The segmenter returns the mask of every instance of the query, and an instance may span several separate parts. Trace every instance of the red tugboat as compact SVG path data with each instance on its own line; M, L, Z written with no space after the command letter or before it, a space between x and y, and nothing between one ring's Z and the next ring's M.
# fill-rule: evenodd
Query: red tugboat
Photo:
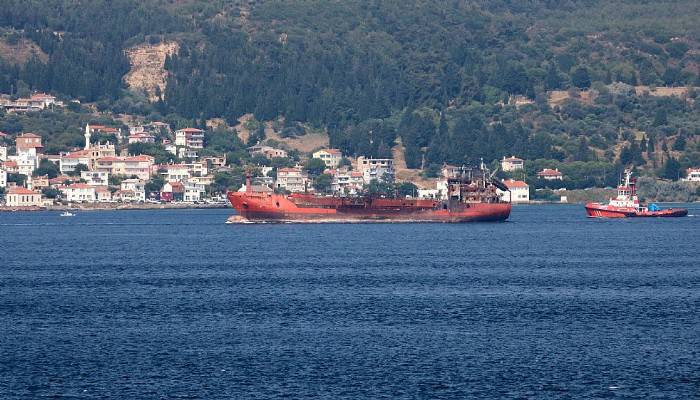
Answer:
M484 169L474 169L462 168L460 175L448 179L448 195L446 200L410 198L390 198L366 196L347 197L325 196L303 193L290 195L253 191L248 176L244 191L229 192L227 196L233 207L242 217L250 221L304 222L367 222L374 221L397 222L444 222L453 223L483 221L504 221L509 217L511 210L511 203L501 201L496 189L507 190L507 187L488 175Z
M643 217L682 217L688 214L687 209L676 208L664 209L660 209L655 204L651 204L647 207L641 206L636 192L636 179L632 177L632 171L627 169L623 178L617 189L618 193L617 197L613 199L606 205L598 203L589 203L585 205L586 211L589 217L610 218Z

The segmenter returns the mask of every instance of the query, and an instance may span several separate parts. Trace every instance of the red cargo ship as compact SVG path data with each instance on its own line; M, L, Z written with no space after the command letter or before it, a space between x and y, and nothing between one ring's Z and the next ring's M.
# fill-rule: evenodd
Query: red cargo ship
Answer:
M636 179L632 177L632 170L625 170L625 175L618 187L618 195L606 205L598 203L589 203L584 206L589 217L612 218L643 217L682 217L688 214L687 209L678 208L660 209L655 204L651 204L647 207L642 206L639 201L636 191Z
M503 184L489 177L483 169L468 169L462 168L460 176L448 178L448 195L446 200L407 198L391 198L364 196L351 197L323 196L305 193L290 195L253 191L248 177L244 191L228 192L228 199L241 217L253 221L308 222L366 222L370 221L403 222L447 222L504 221L510 216L511 203L501 201L495 189L508 190Z

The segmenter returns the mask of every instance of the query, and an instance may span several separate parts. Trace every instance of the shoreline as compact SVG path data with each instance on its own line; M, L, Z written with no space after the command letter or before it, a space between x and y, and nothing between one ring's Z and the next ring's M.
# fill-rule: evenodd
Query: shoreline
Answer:
M135 210L159 210L182 209L225 209L231 207L227 204L201 204L179 203L153 204L149 203L133 204L122 204L118 205L110 204L98 204L68 204L45 206L41 207L37 206L29 207L12 207L0 206L0 212L15 212L38 211L112 211Z

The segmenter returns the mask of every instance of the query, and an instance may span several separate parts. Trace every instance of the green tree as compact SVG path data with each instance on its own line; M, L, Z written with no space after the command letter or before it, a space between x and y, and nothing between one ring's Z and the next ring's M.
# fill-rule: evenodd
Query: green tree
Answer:
M401 197L405 197L409 196L412 197L416 197L418 192L418 187L414 184L410 182L402 182L396 186L396 190L399 196Z
M145 191L148 195L148 193L160 192L160 191L165 183L165 179L159 174L157 174L153 176L152 175L151 179L146 182L144 186L145 190Z
M49 187L46 187L41 190L44 197L51 199L55 199L59 197L60 197L60 193L57 189Z
M590 87L591 83L591 79L587 68L583 67L580 67L573 71L571 76L572 84L577 87L581 89L586 89Z
M660 176L663 178L673 180L678 180L681 175L682 170L681 165L676 159L672 157L668 157L661 171Z
M657 127L660 126L667 125L668 121L667 112L665 108L658 108L656 111L653 122L653 126Z
M60 170L57 164L46 159L41 159L40 163L38 168L33 171L33 176L42 176L47 175L50 180L56 177L60 174Z
M315 176L321 175L326 168L327 168L323 160L316 158L311 158L305 163L304 168L310 175Z
M78 164L77 164L72 172L68 173L68 175L73 176L80 176L82 171L89 171L89 167L87 165L80 163Z
M313 186L316 191L324 193L327 193L331 191L332 176L328 174L321 174L316 177L313 181Z

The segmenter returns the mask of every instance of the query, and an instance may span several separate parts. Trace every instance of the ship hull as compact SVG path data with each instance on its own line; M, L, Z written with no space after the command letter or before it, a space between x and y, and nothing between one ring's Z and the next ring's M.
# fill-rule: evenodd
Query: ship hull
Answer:
M510 203L483 203L461 204L451 209L437 209L438 202L430 200L400 200L379 199L372 202L354 202L343 199L331 198L318 198L306 197L307 201L316 203L300 206L285 195L233 192L228 195L229 200L241 217L251 221L282 222L438 222L453 223L476 222L493 222L504 221L510 216L511 208Z
M588 203L585 207L588 216L598 218L634 218L657 217L682 217L687 216L688 212L687 209L673 208L655 211L637 210L639 209L624 207L614 207L607 205L602 205L598 203Z

